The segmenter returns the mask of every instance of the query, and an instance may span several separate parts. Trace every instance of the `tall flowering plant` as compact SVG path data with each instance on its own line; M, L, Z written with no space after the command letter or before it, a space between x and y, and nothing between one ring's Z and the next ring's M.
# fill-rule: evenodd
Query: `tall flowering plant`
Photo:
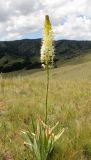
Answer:
M42 65L46 71L47 72L47 76L46 95L46 109L45 118L45 122L44 122L39 118L35 121L32 116L32 120L33 132L27 131L22 131L22 135L25 141L24 144L29 147L35 156L36 158L36 160L47 160L47 159L49 155L52 151L57 140L60 138L64 131L64 128L56 134L54 132L59 123L58 121L53 127L51 127L47 124L48 108L48 98L49 80L49 72L50 68L53 64L54 54L53 37L53 33L51 24L48 15L46 15L45 18L45 20L43 32L43 38L41 50L41 61Z
M46 93L46 109L45 118L45 122L47 125L48 110L48 97L49 81L49 71L50 67L52 67L54 59L54 52L53 37L53 32L50 20L48 15L46 15L45 18L44 26L43 31L43 37L41 51L41 57L40 57L43 68L46 70L47 74L47 78Z

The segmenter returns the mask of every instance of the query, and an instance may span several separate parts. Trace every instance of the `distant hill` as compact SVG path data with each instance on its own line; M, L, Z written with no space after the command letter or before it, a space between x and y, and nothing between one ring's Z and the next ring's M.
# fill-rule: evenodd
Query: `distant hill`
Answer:
M26 39L22 40L10 41L1 41L0 44L0 72L9 72L19 70L24 68L28 70L28 69L39 68L41 67L40 60L40 55L41 39L34 39L32 40ZM57 40L59 41L55 41L55 55L56 53L55 60L55 66L56 66L61 63L59 62L61 61L72 58L78 56L79 56L88 52L91 51L91 41L84 41L66 40Z

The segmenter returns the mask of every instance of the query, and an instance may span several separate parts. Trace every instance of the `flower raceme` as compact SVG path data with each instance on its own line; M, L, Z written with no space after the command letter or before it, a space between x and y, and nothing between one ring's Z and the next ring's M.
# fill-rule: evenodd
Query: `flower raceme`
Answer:
M50 22L49 17L48 15L45 16L45 20L43 32L43 37L41 51L41 59L40 57L42 65L44 68L49 67L53 65L54 56L54 52L53 39L53 34L52 27Z

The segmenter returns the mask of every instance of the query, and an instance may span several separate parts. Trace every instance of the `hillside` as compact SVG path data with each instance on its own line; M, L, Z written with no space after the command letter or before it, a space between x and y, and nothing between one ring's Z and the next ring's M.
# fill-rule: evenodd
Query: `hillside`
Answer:
M48 110L48 122L52 127L58 120L60 123L58 129L65 127L65 132L55 146L53 151L53 155L48 160L91 160L91 53L87 53L79 57L75 57L67 60L63 63L57 68L50 70L50 85L49 89ZM45 106L46 84L46 72L42 69L35 69L26 71L25 70L2 74L0 76L0 160L8 159L17 160L35 160L32 154L23 144L23 140L21 136L21 131L24 131L28 130L32 131L31 118L31 114L36 118L39 114L44 121L45 111Z
M51 79L68 80L91 80L91 52L87 52L84 54L76 57L70 58L72 59L67 59L62 61L62 60L59 61L58 66L57 68L52 69L50 73ZM30 76L31 79L36 78L36 77L40 79L41 77L41 79L45 79L45 72L41 67L40 69L36 69L26 70L24 69L19 71L2 74L6 77L10 77L25 76L23 77L27 76Z
M40 63L40 53L41 39L37 39L33 40L26 39L24 40L10 41L0 42L0 72L7 72L19 70L24 68L25 69L29 69L40 68L41 64ZM55 52L56 56L55 61L55 66L61 65L60 64L60 60L62 61L66 59L70 59L70 58L78 56L78 57L83 54L91 51L91 42L89 41L83 41L65 40L57 40L59 41L55 41Z

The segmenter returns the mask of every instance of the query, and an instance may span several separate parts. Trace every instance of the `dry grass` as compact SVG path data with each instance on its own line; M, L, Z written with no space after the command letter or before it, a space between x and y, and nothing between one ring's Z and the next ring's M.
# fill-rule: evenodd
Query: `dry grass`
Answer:
M75 76L73 80L73 75L71 71L69 71L69 67L73 67L69 65L68 70L67 74L63 74L62 70L67 70L66 68L57 69L53 70L51 74L49 94L49 100L48 104L49 112L48 119L50 126L60 120L60 127L65 127L66 129L64 134L60 140L57 144L53 152L53 156L50 154L50 160L91 160L91 83L90 78L82 80L75 79L78 73L77 70L74 70ZM22 74L15 76L11 74L11 75L1 78L0 79L0 160L3 160L4 157L10 157L15 160L34 160L34 158L29 150L26 149L23 145L23 141L20 134L22 130L31 129L31 113L35 116L40 115L44 120L45 108L45 91L46 87L45 82L45 74L43 71L38 73L38 72L31 75L27 75L25 76ZM68 72L72 74L68 75ZM63 76L63 79L59 78Z

